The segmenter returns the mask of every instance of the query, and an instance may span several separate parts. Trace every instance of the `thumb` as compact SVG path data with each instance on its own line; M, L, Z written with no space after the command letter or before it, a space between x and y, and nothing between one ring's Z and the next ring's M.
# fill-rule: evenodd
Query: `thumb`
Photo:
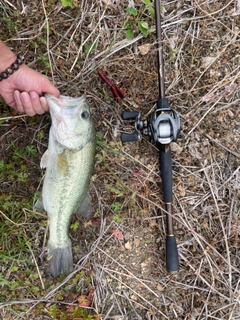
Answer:
M43 91L44 93L48 93L56 97L57 98L59 97L60 93L60 91L53 85L49 82L49 84L47 85Z

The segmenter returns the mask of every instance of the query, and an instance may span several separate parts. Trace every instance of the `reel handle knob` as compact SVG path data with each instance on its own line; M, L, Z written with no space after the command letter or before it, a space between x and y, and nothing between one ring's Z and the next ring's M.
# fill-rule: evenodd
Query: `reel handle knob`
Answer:
M121 140L123 143L136 141L140 139L141 137L137 131L134 132L129 134L130 133L122 133L121 136Z
M122 119L125 120L135 120L136 118L139 114L139 113L135 111L131 112L126 111L122 112Z

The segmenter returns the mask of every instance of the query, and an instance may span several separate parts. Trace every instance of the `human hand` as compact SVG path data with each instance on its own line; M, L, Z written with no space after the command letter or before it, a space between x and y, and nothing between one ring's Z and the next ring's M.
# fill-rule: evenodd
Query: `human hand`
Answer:
M43 75L23 64L21 67L6 79L0 81L0 94L3 98L7 104L19 112L23 112L30 116L37 114L42 114L50 109L49 108L45 98L43 95L45 93L49 93L55 96L55 97L59 97L60 93L58 89L53 86L47 78Z

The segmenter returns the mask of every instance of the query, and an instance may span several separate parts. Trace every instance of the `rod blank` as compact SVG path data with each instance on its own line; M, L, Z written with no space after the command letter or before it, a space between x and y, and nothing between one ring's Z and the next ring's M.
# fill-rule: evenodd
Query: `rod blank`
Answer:
M170 145L169 143L167 144L158 144L159 152L159 157L162 182L163 195L167 214L166 215L167 234L166 237L166 269L170 272L178 272L179 268L178 250L177 247L176 239L174 235L172 213L172 159ZM160 0L155 0L155 16L156 24L157 46L158 77L159 95L159 101L162 103L158 103L158 110L164 114L166 112L168 113L170 110L165 109L162 107L165 102L166 105L165 92L164 62L163 56L162 33L161 23Z
M165 98L165 85L164 68L163 53L162 36L161 19L160 6L160 2L159 0L155 0L155 17L156 29L157 41L157 45L158 51L157 49L158 71L158 76L159 96L161 99Z

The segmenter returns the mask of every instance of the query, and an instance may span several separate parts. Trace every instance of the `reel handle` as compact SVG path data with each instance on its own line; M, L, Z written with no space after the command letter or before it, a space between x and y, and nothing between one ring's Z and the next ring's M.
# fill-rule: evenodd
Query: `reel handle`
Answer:
M131 133L122 133L121 136L121 141L124 143L128 142L132 142L136 141L140 139L139 134L136 130L135 132Z
M123 111L125 112L122 112L122 119L125 120L135 120L139 114L139 113L135 111L131 112L127 111Z
M132 142L141 139L142 135L141 136L141 131L143 128L143 121L141 120L141 116L139 112L133 111L134 112L129 111L125 111L123 112L122 113L122 119L125 120L135 120L135 131L131 133L122 133L121 136L121 140L123 143L128 142Z

